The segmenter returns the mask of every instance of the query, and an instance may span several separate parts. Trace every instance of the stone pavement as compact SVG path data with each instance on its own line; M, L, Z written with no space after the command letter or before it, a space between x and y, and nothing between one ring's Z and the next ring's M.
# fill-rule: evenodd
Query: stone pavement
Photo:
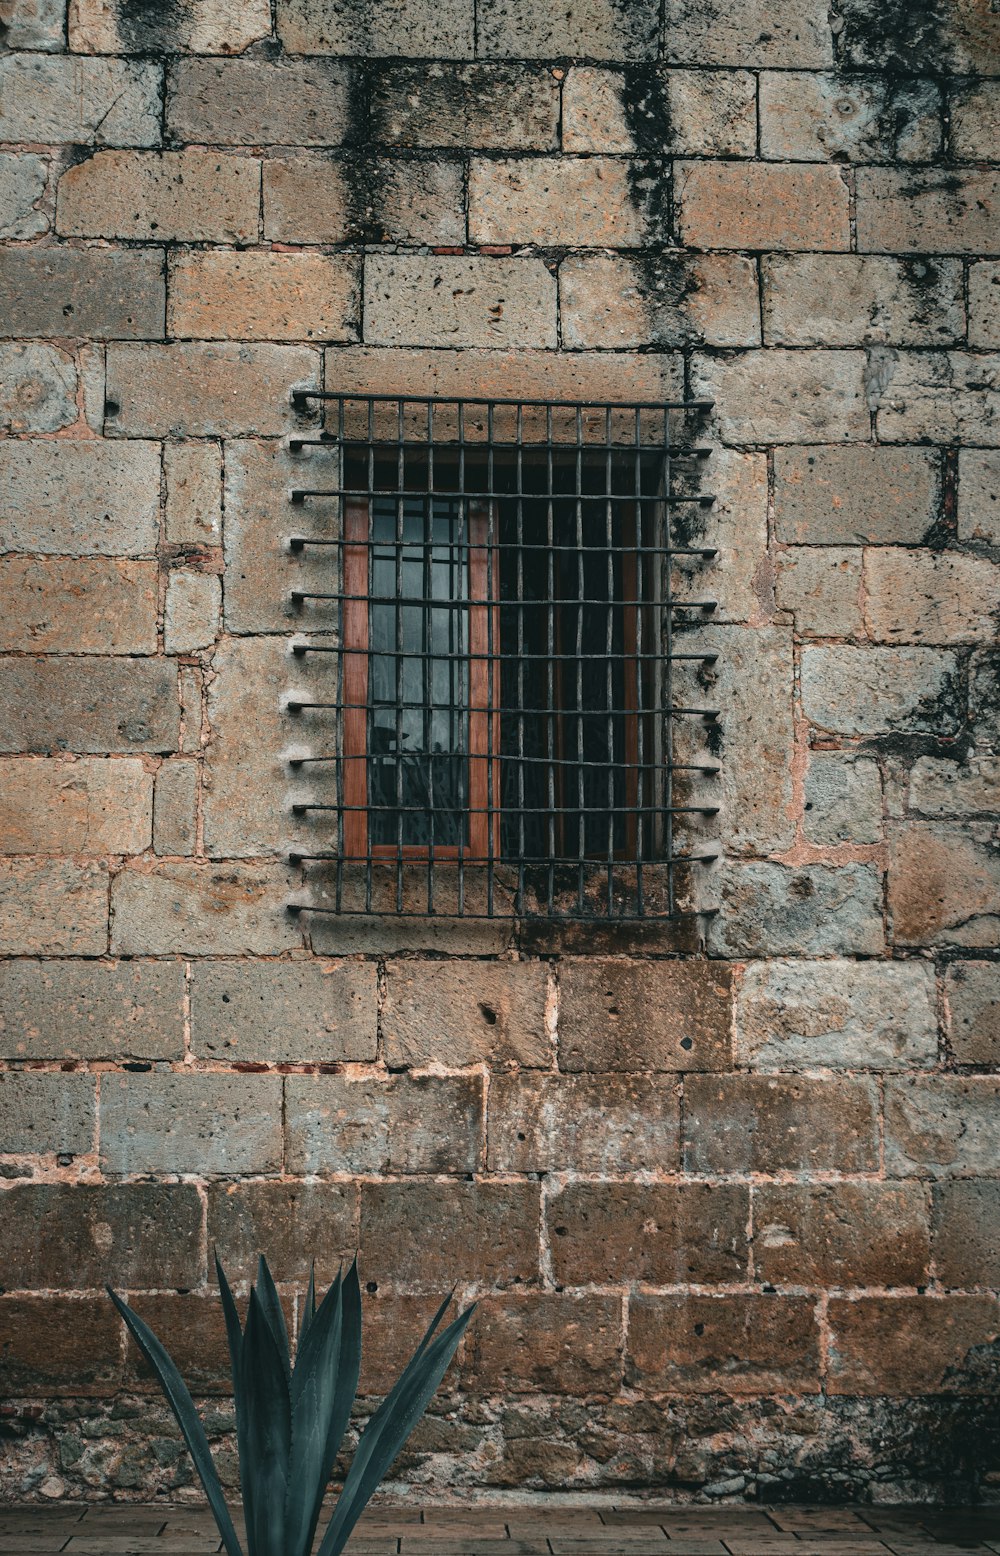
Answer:
M785 1506L760 1508L683 1506L617 1508L531 1504L515 1506L412 1508L378 1507L365 1514L348 1548L348 1556L957 1556L958 1552L995 1556L1000 1552L1000 1509L950 1509L894 1506L861 1508ZM198 1506L74 1505L0 1508L0 1556L208 1556L222 1548L210 1514Z

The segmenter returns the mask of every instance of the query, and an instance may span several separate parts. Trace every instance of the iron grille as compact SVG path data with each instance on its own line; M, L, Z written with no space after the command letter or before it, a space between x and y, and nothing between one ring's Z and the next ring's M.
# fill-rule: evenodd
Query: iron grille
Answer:
M716 555L691 539L678 511L714 502L709 494L673 490L671 467L698 468L711 450L689 441L710 402L564 402L292 392L298 412L325 401L325 431L289 440L303 473L289 497L302 518L289 547L310 569L290 598L305 630L292 649L321 689L292 694L286 706L296 728L289 766L308 787L291 808L311 839L290 854L310 889L309 901L292 906L312 913L621 920L680 917L692 911L677 874L716 856L702 847L677 842L681 818L712 815L717 808L686 795L692 774L712 776L718 764L675 731L714 723L718 711L677 695L677 668L711 665L715 653L685 650L682 628L716 609L714 600L679 600L672 595L673 570ZM317 583L316 557L329 558Z

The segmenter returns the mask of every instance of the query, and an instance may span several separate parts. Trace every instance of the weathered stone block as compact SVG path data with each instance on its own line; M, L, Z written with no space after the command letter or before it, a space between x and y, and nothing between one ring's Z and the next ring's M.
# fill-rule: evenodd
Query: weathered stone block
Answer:
M150 62L27 53L8 55L0 61L0 142L51 145L61 143L151 147L160 140L160 67Z
M112 948L123 955L166 955L275 954L300 947L302 934L283 909L296 880L287 868L246 863L208 864L179 861L128 868L116 877L112 892Z
M116 760L84 758L73 761L3 756L0 760L0 848L6 854L139 854L151 844L153 779L139 759L127 758Z
M171 264L168 321L169 334L174 338L278 340L352 340L357 338L358 266L353 258L309 253L208 251L176 255Z
M862 610L862 553L858 548L801 547L779 554L775 595L778 608L793 613L796 632L803 636L839 637L853 636L863 631Z
M288 688L300 665L288 654L287 640L271 638L221 640L214 657L208 709L213 738L206 757L203 804L205 850L212 856L225 857L273 854L286 847L294 828L303 826L289 815L288 800L306 798L309 779L290 789L290 776L283 753L293 739L301 751L303 735L280 706L280 694ZM329 749L329 736L326 744L317 741L318 750ZM313 655L312 664L326 656Z
M221 628L222 586L220 578L215 574L188 569L174 569L169 573L166 590L164 618L164 647L167 653L188 654L210 647L215 641Z
M437 1182L403 1181L361 1184L361 1258L368 1280L402 1289L439 1291L450 1282L472 1281L484 1286L506 1287L512 1284L538 1282L540 1191L537 1182Z
M86 1398L115 1392L121 1375L120 1321L106 1299L46 1296L42 1297L4 1296L0 1301L0 1382L6 1398L72 1395Z
M953 1056L958 1063L993 1067L1000 1063L1000 967L994 962L961 961L952 964L947 970L945 984L949 1042Z
M995 648L990 647L974 654L972 659L969 692L969 710L971 726L978 740L995 750L1000 744L1000 655Z
M435 1313L440 1299L431 1295L410 1296L394 1292L367 1290L363 1289L363 1320L367 1342L363 1352L359 1392L362 1397L374 1395L383 1396L393 1387L414 1353ZM442 1387L446 1392L456 1384L459 1363L457 1358L446 1373ZM462 1356L471 1340L465 1340L459 1348L458 1357ZM373 1513L364 1521L370 1530ZM417 1523L412 1512L408 1518Z
M747 67L820 68L833 62L833 47L829 15L820 0L794 0L777 8L767 0L719 0L709 9L695 0L666 0L665 56L671 63L710 64Z
M5 550L70 556L101 555L153 556L157 545L159 516L160 452L156 443L60 439L55 441L11 440L0 445L0 545Z
M669 109L669 145L674 153L682 156L753 157L756 151L757 135L757 94L755 77L747 70L683 70L671 69L665 77Z
M282 1160L281 1119L282 1080L279 1076L206 1074L173 1072L110 1074L103 1078L100 1101L100 1145L102 1170L107 1173L181 1173L218 1174L261 1173L280 1169Z
M369 255L365 262L364 338L375 345L456 345L504 347L531 346L553 347L557 345L557 282L541 259L397 255Z
M519 62L513 65L482 63L468 64L439 59L432 64L391 64L375 71L370 89L373 139L390 145L519 150L554 150L558 144L560 105L559 82L548 68Z
M96 862L78 864L63 860L0 860L0 950L9 955L101 956L108 948L108 868Z
M165 761L156 774L153 809L153 846L157 854L171 856L193 855L196 851L199 766L194 760L178 758Z
M163 449L164 474L166 487L165 538L170 544L218 546L222 536L222 454L220 445L206 442L168 442Z
M802 707L808 721L827 732L863 736L896 732L951 734L957 727L958 713L954 703L957 667L955 655L928 647L873 648L838 645L806 648L802 656Z
M720 883L721 912L709 926L709 944L712 955L731 956L807 955L878 955L884 948L882 875L874 866L854 863L838 867L815 865L793 867L766 861L741 863L733 861L722 868Z
M330 145L339 143L349 124L348 73L340 63L316 57L304 59L190 59L177 62L170 78L167 109L168 132L180 142L220 145Z
M847 187L837 168L825 165L724 162L680 162L676 168L675 201L678 236L683 243L698 248L804 250L847 250L850 240Z
M789 351L772 349L731 354L722 358L694 357L692 391L715 401L714 422L723 441L730 444L809 443L843 439L867 439L871 423L863 391L863 353L847 351Z
M181 962L30 961L12 960L0 964L0 1054L7 1060L33 1059L70 1060L180 1059L184 1048L184 971Z
M996 1388L989 1356L1000 1332L1000 1307L995 1298L982 1296L878 1296L830 1300L828 1315L830 1331L828 1388L832 1395L891 1395L974 1394Z
M290 387L316 384L319 359L309 347L276 344L176 343L163 345L110 345L107 360L107 391L110 400L121 409L108 413L108 431L128 437L158 436L231 437L280 434L302 424L302 417L295 417L289 402Z
M908 80L784 70L760 76L761 155L774 159L927 162L939 155L941 142L941 93L937 84L929 80Z
M918 544L937 520L941 494L940 455L933 451L861 445L848 448L835 446L776 450L774 458L777 538L786 543L817 545L852 545L860 542Z
M482 1063L538 1068L551 1064L552 1038L547 1027L547 974L544 965L533 963L398 960L386 964L386 994L381 1013L381 1026L388 1064L394 1068L438 1063L449 1068Z
M620 1298L615 1295L567 1295L560 1293L511 1293L501 1299L487 1299L478 1310L464 1346L462 1381L473 1390L514 1395L536 1389L571 1395L616 1392L619 1383L621 1366L619 1355L621 1326Z
M646 1282L658 1285L741 1281L746 1276L749 1191L745 1184L690 1184L571 1183L547 1199L545 1210L553 1275L559 1285L577 1285Z
M78 410L76 402L77 374L75 363L68 354L48 345L32 343L0 343L0 432L16 434L56 432L77 420Z
M271 14L269 0L194 0L182 9L166 8L129 9L111 0L69 0L69 43L73 52L104 54L132 53L156 55L184 50L199 54L238 54L256 41L271 35Z
M1000 198L1000 172L987 170L919 169L868 167L857 171L857 239L859 252L920 253L993 253L996 248L996 227Z
M712 1076L690 1076L685 1082L682 1148L685 1171L697 1173L874 1172L878 1165L878 1093L874 1080L859 1078L735 1074Z
M346 241L395 242L458 246L465 243L464 170L460 161L425 162L387 157L361 156L355 150L340 159L323 152L301 152L271 157L263 162L265 236L287 242L337 243Z
M1000 546L1000 452L990 450L964 449L959 452L959 486L957 531L960 540L981 540Z
M191 1045L195 1055L220 1062L313 1063L374 1062L376 1055L377 988L374 963L293 962L213 960L195 965L191 977Z
M951 143L953 154L960 161L995 161L997 146L1000 141L1000 83L988 80L963 85L952 95L950 103Z
M683 543L718 548L715 558L673 558L672 594L677 601L711 598L719 602L711 620L743 622L757 621L772 608L773 566L768 554L768 462L764 453L744 453L716 446L705 471L695 461L685 470L683 462L676 462L671 473L672 487L680 495L697 495L708 491L715 499L711 508L687 506L672 515L672 533Z
M232 1386L225 1316L214 1293L171 1292L136 1296L131 1305L162 1342L189 1387L196 1395L231 1394ZM126 1339L125 1385L130 1391L158 1391L160 1384L130 1335Z
M337 484L337 453L319 448L292 455L281 443L230 441L226 447L225 484L225 619L227 630L237 633L286 632L295 626L308 626L310 632L327 631L335 620L328 601L310 600L301 613L293 607L290 596L293 590L314 588L323 592L329 589L329 560L314 547L293 555L288 546L289 534L336 536L339 522L334 504L315 504L305 511L290 508L287 495L292 487ZM296 677L311 674L308 658L294 667ZM227 650L238 657L254 650L233 645ZM291 732L286 724L279 746ZM270 652L261 645L259 651L265 657Z
M156 251L132 250L50 248L35 246L0 250L0 331L5 336L74 337L129 339L157 338L163 335L165 298L162 255Z
M994 14L980 7L975 0L961 0L938 15L923 14L909 18L909 24L900 25L894 13L884 10L873 12L865 0L844 0L838 15L843 24L838 48L846 67L888 69L894 73L917 74L931 63L937 71L991 75L1000 50L1000 30Z
M562 151L568 153L633 153L636 149L636 138L630 119L635 104L631 97L626 101L628 90L625 73L619 70L589 66L575 66L566 74L562 94ZM659 150L667 149L662 143Z
M994 827L986 821L961 824L911 822L890 828L889 904L893 938L900 945L938 945L995 946L1000 915L1000 857Z
M640 1295L631 1300L626 1375L634 1384L668 1388L672 1394L725 1394L816 1393L819 1388L819 1339L813 1298L755 1294L722 1296Z
M202 1213L197 1189L194 1185L138 1183L122 1186L50 1183L14 1187L0 1198L8 1286L27 1291L71 1286L77 1289L99 1288L108 1280L125 1289L163 1285L190 1288L204 1279L201 1245ZM72 1246L72 1266L67 1265L67 1251Z
M756 1278L769 1284L849 1287L922 1285L927 1282L930 1252L926 1187L915 1183L891 1184L866 1182L829 1184L763 1184L754 1187L754 1266Z
M881 777L877 762L845 752L812 751L804 782L804 833L809 842L835 847L841 843L874 844L883 840L883 801Z
M157 598L158 574L155 562L86 558L76 559L11 557L0 559L0 594L10 603L0 622L0 650L57 654L155 654L157 646Z
M962 266L960 260L900 260L873 255L808 255L766 256L762 262L764 285L764 335L768 344L799 346L849 346L870 341L904 346L949 344L964 335L965 323Z
M488 1112L488 1167L496 1172L574 1172L613 1175L639 1171L674 1172L679 1164L679 1088L671 1077L578 1074L566 1076L513 1073L496 1075L490 1081Z
M179 726L176 669L171 662L156 659L100 658L74 660L16 657L4 661L3 693L0 697L0 751L12 753L72 751L97 755L142 751L165 752L176 748Z
M49 218L47 212L39 206L47 189L48 165L45 159L33 153L5 153L0 153L0 239L26 239L38 236L49 230Z
M1000 757L968 755L965 762L960 762L956 751L952 758L920 757L910 770L909 797L909 811L929 816L958 816L970 814L992 814L997 808L997 798L1000 793Z
M945 1287L966 1287L987 1286L995 1289L1000 1282L1000 1183L994 1180L956 1179L935 1184L933 1190L933 1250L937 1280Z
M885 1151L886 1171L893 1176L919 1176L937 1178L980 1176L1000 1177L1000 1126L997 1103L1000 1092L1000 1076L937 1075L930 1077L898 1077L887 1081L885 1105Z
M868 549L865 554L865 617L868 634L876 641L945 644L990 640L994 635L997 616L1000 611L1000 567L986 559L958 553L919 551L893 547Z
M7 48L61 52L65 45L65 0L2 0L0 7L0 24L4 29L4 41Z
M969 341L973 346L988 347L1000 346L1000 263L990 262L970 266L969 276Z
M454 0L446 7L429 0L336 0L278 0L277 33L287 51L310 55L385 56L471 58L475 52L474 0Z
M926 441L950 445L971 442L993 447L1000 446L1000 356L971 354L965 352L911 352L888 361L885 383L877 406L879 438L889 442Z
M194 147L179 151L148 152L102 151L68 169L59 180L57 199L57 226L60 234L143 239L232 242L247 242L257 239L261 167L257 158L208 151Z
M27 1070L0 1074L0 1104L4 1119L4 1150L10 1153L44 1155L50 1154L87 1155L95 1150L96 1104L96 1079L89 1075Z
M471 242L483 244L525 244L627 248L666 242L667 232L662 208L669 179L668 166L655 163L636 164L621 158L596 156L583 158L540 157L493 160L472 158L469 179L469 233Z
M564 1071L604 1073L622 1071L677 1072L726 1069L731 1062L729 969L716 963L692 961L636 961L600 958L573 960L562 963L560 982L559 1031L559 1063Z
M760 332L756 271L752 261L740 255L685 255L669 251L637 260L611 255L569 256L559 269L560 317L563 344L567 346L618 349L649 344L678 348L692 342L721 346L747 346L759 344Z
M311 1262L315 1259L317 1287L333 1281L341 1264L351 1261L357 1248L357 1189L352 1184L309 1182L262 1182L211 1183L208 1188L208 1246L218 1248L220 1259L233 1281L246 1285L256 1276L257 1254L263 1252L278 1281L307 1283Z
M736 1060L755 1069L870 1068L889 1071L936 1064L938 1053L934 969L925 963L775 960L749 963L743 975L736 1000Z
M481 1076L361 1076L347 1075L291 1076L286 1082L286 1158L288 1170L296 1174L336 1173L381 1175L414 1173L465 1174L475 1172L480 1167L484 1130L483 1082Z
M611 0L580 0L571 7L540 7L529 0L479 0L477 15L478 53L484 57L547 58L582 55L589 58L632 59L655 59L657 53L659 11L655 0L635 0L625 9Z

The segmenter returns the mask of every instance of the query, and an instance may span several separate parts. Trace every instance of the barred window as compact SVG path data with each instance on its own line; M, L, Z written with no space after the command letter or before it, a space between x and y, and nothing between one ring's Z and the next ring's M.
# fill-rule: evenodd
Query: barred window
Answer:
M714 601L678 602L670 597L673 558L708 558L714 551L673 537L670 511L684 503L710 504L711 496L670 491L671 455L699 459L708 451L670 442L679 421L686 432L704 405L433 400L324 394L330 405L329 432L290 443L311 477L290 494L297 506L337 505L333 533L297 531L291 549L329 548L329 587L292 593L304 624L336 628L334 642L299 640L297 655L329 654L328 693L290 703L309 746L292 767L311 768L313 794L293 807L314 838L293 856L309 870L313 911L617 919L676 916L680 911L675 871L692 857L676 850L675 816L715 808L678 804L677 773L715 764L677 760L673 730L676 719L713 719L715 710L676 703L672 671L678 660L712 661L676 642L676 612L703 614Z

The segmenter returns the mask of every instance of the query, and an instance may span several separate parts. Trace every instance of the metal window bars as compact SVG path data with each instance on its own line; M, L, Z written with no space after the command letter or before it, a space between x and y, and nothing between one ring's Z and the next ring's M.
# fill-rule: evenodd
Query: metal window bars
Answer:
M711 780L718 763L676 730L712 727L719 711L677 691L678 670L711 666L715 653L685 650L684 627L710 616L716 601L673 597L674 568L711 559L715 548L697 544L681 515L714 502L696 480L675 491L671 469L698 470L712 451L689 441L710 401L608 402L419 397L301 390L291 394L297 412L325 403L325 431L288 440L303 472L289 496L299 518L289 548L311 567L290 597L305 629L292 648L310 683L285 701L295 729L289 769L305 786L291 807L307 838L289 856L303 871L310 899L291 908L312 913L617 921L678 918L696 911L678 877L716 857L697 829L718 807L689 794L693 777ZM317 581L315 558L329 558Z

